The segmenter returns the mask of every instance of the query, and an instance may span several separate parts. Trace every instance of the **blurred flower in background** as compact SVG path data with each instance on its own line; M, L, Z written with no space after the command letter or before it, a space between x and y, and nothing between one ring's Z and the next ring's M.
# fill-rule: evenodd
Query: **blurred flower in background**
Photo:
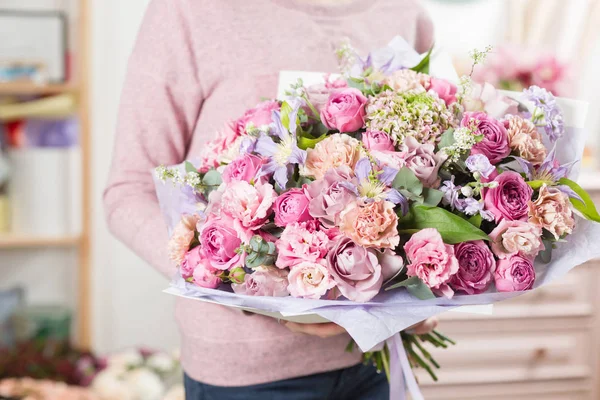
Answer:
M474 81L480 83L489 83L500 89L515 91L521 91L526 88L534 85L548 90L556 96L568 97L573 95L574 87L569 64L561 61L555 54L530 47L505 44L494 48L488 56L485 63L476 67L473 76ZM459 66L460 72L469 73L466 69L471 66L466 62Z

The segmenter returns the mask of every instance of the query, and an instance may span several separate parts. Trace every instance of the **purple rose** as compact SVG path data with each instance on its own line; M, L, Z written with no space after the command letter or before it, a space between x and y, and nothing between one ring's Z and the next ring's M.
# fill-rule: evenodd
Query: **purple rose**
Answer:
M290 295L287 288L288 284L288 272L289 271L271 267L257 267L252 274L245 274L243 283L239 284L235 283L231 285L233 290L236 294L240 294L254 296L284 297Z
M532 189L518 173L511 171L506 171L496 177L493 182L497 182L497 186L493 188L486 188L482 190L482 195L486 209L494 215L496 222L504 220L527 220L528 216L528 205L531 200L533 193Z
M356 199L356 195L348 185L344 185L345 182L353 182L354 186L358 185L357 179L352 177L352 170L346 166L328 170L323 178L315 181L306 187L306 191L310 199L309 210L311 216L319 219L323 226L327 228L333 228L340 225L340 213L345 209L348 204Z
M532 288L536 277L533 261L526 257L518 255L514 255L509 258L503 259L498 262L494 278L498 292L505 292L524 291Z
M483 293L488 289L493 279L493 275L496 269L496 262L493 254L485 242L481 240L478 241L466 242L455 245L455 255L459 263L459 271L451 278L450 285L455 291L462 291L470 295Z
M486 156L492 164L496 164L508 156L511 151L509 144L507 130L502 123L483 112L466 112L460 126L473 128L476 134L480 134L484 137L479 143L475 144L471 150L471 154L482 154Z
M331 94L326 105L323 108L321 112L321 120L326 127L330 129L336 129L343 133L356 131L364 126L365 107L367 99L360 90L353 88L346 88L335 91Z
M382 151L393 151L395 150L392 138L387 133L380 131L376 131L368 130L362 134L362 141L365 148L369 150Z
M281 194L274 203L275 216L274 221L277 226L283 227L296 222L304 222L313 219L309 212L309 199L303 189L293 188Z
M407 166L426 187L431 188L436 188L440 185L439 170L446 158L442 153L435 153L435 146L432 144L421 144L413 137L408 136L404 143L406 151L404 158Z
M367 302L378 294L385 278L389 278L402 267L402 258L389 253L381 253L373 249L364 248L346 237L341 236L336 240L327 256L327 265L330 275L337 284L337 288L341 294L350 300L358 302ZM385 271L378 255L385 261Z

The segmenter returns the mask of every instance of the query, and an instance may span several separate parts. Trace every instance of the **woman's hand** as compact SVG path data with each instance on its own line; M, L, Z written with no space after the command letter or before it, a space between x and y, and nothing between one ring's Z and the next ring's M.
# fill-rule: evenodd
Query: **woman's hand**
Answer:
M280 321L280 323L293 332L306 334L316 336L323 338L327 338L339 335L346 332L344 328L334 323L325 323L307 324L303 324L286 321Z
M412 326L406 329L406 332L411 334L422 335L430 333L437 327L439 321L437 317L432 317L428 319Z

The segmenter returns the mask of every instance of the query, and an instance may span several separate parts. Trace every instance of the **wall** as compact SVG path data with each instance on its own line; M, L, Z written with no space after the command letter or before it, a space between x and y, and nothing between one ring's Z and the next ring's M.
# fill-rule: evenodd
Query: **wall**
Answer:
M103 0L91 2L93 19L92 34L93 61L91 74L92 78L93 142L93 169L94 173L93 192L94 205L93 244L93 342L98 351L108 351L134 345L143 345L171 350L177 346L178 338L173 319L173 298L160 292L168 283L150 267L133 254L109 234L105 225L101 200L112 151L115 123L120 91L124 77L127 60L148 0Z

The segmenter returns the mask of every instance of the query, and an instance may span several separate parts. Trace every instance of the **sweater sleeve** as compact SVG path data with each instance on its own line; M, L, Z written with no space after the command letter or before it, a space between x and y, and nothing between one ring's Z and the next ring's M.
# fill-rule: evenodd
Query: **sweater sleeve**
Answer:
M418 16L417 25L416 39L415 44L415 48L418 52L423 53L428 51L434 43L434 26L432 21L427 11L423 9Z
M167 255L167 227L160 211L153 184L152 171L156 166L177 164L184 160L202 103L203 96L198 76L195 48L189 29L185 0L153 0L146 13L137 41L130 59L120 105L113 157L108 184L104 193L104 204L107 223L112 233L142 258L169 278L176 270Z

